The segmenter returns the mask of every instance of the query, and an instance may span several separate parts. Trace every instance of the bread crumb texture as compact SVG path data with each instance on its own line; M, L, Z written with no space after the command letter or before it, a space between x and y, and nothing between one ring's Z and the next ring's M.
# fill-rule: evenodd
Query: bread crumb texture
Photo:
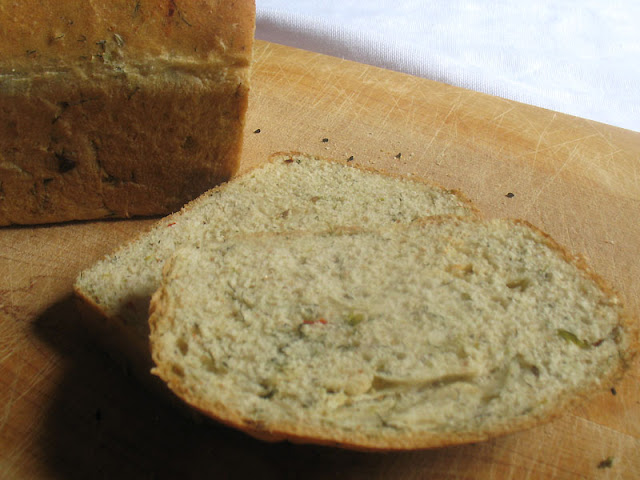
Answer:
M593 276L575 264L543 234L519 221L440 218L375 230L266 234L238 237L215 245L211 230L198 243L201 248L179 249L167 264L162 285L152 302L151 343L157 372L181 398L212 417L251 432L305 441L375 449L420 448L467 441L514 430L547 418L618 371L630 345L619 302L601 287ZM261 228L283 210L281 201L266 200L256 212L245 211L252 229ZM287 204L294 227L309 226L303 219L314 217L315 207L336 193L320 189L305 192L324 199L306 204L305 214L298 217L296 204ZM360 204L335 213L346 219L363 214ZM398 194L386 189L382 203L400 202ZM250 185L260 177L248 177Z
M262 167L208 192L178 213L163 220L153 230L81 273L74 288L109 317L121 319L142 338L148 334L148 310L151 294L158 288L163 264L176 249L189 246L195 248L251 232L302 230L324 230L353 225L368 227L393 223L409 223L427 215L472 215L474 211L469 204L458 195L431 184L394 177L304 155L281 155Z

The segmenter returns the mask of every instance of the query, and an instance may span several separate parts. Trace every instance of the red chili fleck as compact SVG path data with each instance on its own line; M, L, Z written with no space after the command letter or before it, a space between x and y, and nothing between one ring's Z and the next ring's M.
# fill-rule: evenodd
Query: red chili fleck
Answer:
M320 318L316 320L303 320L303 324L310 325L318 323L323 324L327 324L328 322L327 320L323 318Z
M169 224L168 223L167 227L170 227L176 224L176 222L173 222Z

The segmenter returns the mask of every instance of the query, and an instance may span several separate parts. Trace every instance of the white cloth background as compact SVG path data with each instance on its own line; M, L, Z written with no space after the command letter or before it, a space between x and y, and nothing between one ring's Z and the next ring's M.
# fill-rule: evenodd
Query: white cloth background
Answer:
M407 0L257 0L257 38L399 71L486 93L633 130L640 131L640 0Z

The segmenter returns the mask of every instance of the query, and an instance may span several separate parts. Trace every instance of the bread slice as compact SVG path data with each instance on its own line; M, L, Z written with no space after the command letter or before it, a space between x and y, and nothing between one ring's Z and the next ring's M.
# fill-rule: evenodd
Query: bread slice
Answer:
M108 217L121 217L171 213L213 186L229 179L238 167L249 88L249 77L255 22L254 0L181 0L112 0L105 2L59 0L0 2L0 225L42 223Z
M80 274L75 284L75 291L84 301L80 306L90 306L106 319L98 324L108 348L132 362L132 369L147 374L152 365L148 347L148 311L151 295L159 287L163 263L177 248L198 247L250 232L293 230L322 230L351 225L366 227L397 222L409 223L423 216L447 214L475 215L475 210L466 199L457 194L428 183L390 176L350 166L349 162L333 162L300 154L280 154L273 157L267 164L209 192L191 203L180 212L162 220L150 231Z
M416 449L475 441L528 427L562 412L571 403L620 374L635 341L619 301L590 273L561 250L549 237L520 221L436 218L393 228L319 233L282 233L238 237L220 244L180 250L167 262L161 286L151 302L151 345L156 373L189 404L213 418L261 438L282 439L372 450Z

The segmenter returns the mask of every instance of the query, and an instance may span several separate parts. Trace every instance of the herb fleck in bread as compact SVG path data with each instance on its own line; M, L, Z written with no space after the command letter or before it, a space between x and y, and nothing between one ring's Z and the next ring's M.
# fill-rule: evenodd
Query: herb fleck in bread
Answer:
M180 212L160 221L155 228L80 274L75 284L75 292L106 319L99 325L112 332L114 348L124 347L126 356L134 363L133 369L147 371L151 366L148 344L148 311L151 295L159 286L163 263L178 248L197 247L224 240L239 234L264 231L299 230L321 230L354 225L369 227L397 222L411 222L423 216L448 214L474 215L475 211L467 201L454 193L428 183L389 176L346 165L299 154L275 155L271 162L207 193L190 204Z
M184 401L215 419L259 437L383 450L425 448L479 440L531 426L563 411L567 405L621 373L635 341L618 300L593 275L577 264L546 236L522 222L502 220L489 221L449 217L372 230L347 230L319 233L248 234L219 244L178 250L166 264L160 288L151 303L151 346L156 372Z
M254 0L183 0L178 2L162 0L112 0L105 2L54 0L0 1L0 220L0 225L41 223L94 218L172 213L206 190L230 178L238 166L249 87L249 74L255 22Z

